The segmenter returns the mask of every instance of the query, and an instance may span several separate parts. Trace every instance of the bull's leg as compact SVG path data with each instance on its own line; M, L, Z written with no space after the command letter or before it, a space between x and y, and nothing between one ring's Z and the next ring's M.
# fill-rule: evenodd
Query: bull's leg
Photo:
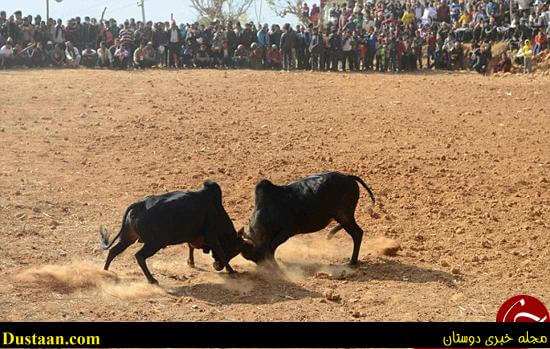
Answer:
M350 222L345 224L341 223L344 228L348 234L352 237L354 245L352 255L350 262L351 265L357 265L358 257L363 235L363 231L357 224L354 219Z
M156 245L146 243L135 255L137 261L149 282L149 283L154 284L158 284L158 282L152 275L148 269L145 260L153 255L161 249L161 247Z
M114 246L109 250L109 253L104 266L104 270L108 270L109 267L111 263L114 258L125 250L132 244L136 241L135 240L131 241L124 238L120 238L122 239Z
M235 272L229 264L228 260L222 247L217 236L210 236L210 234L205 234L205 238L206 242L211 248L214 256L217 256L221 265L225 266L226 270L230 274L236 273Z
M287 241L290 237L288 234L282 233L278 233L273 239L271 243L271 251L273 255L275 254L275 250L282 244Z
M189 254L187 262L188 266L192 267L193 268L195 267L194 258L194 248L190 245L192 244L188 244L189 252Z
M327 235L327 240L332 238L336 232L340 231L343 227L342 225L338 224L333 228L331 229Z
M287 241L290 237L288 234L282 233L278 233L273 239L270 246L268 251L266 254L266 259L273 267L278 268L279 266L275 258L275 253L277 248L282 244Z

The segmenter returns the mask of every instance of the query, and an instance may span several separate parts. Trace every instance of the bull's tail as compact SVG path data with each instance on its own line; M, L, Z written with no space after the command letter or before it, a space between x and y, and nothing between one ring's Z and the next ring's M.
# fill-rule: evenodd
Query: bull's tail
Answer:
M126 210L123 216L122 223L119 233L112 239L114 240L109 241L109 234L106 229L102 226L100 228L100 247L104 250L109 250L117 239L121 236L122 232L125 230L126 220L128 214L131 209L134 208L135 204L131 204Z
M351 175L350 177L352 178L363 186L367 191L372 201L372 206L376 205L375 204L375 198L373 193L369 187L367 185L361 178L357 176Z

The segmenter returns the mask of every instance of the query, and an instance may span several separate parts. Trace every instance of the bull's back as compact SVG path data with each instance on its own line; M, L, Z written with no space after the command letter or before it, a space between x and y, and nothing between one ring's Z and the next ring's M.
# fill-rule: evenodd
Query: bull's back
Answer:
M336 172L327 172L305 178L301 180L288 185L295 194L297 203L305 210L308 215L324 215L333 216L343 207L347 207L350 205L356 205L359 195L359 187L353 178L347 175Z
M208 209L208 202L205 202L204 196L196 192L173 192L162 195L146 197L130 214L130 218L132 226L143 242L152 242L164 245L175 244L192 241L196 239L205 223Z

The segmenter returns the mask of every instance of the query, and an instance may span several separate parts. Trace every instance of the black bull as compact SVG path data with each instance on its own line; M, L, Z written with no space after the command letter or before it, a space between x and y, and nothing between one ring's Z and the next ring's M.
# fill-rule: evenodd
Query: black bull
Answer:
M145 244L135 255L137 262L150 283L158 283L148 269L145 260L166 246L185 243L189 243L191 255L192 248L201 248L206 251L211 250L215 260L214 267L218 270L225 268L230 273L234 272L228 262L242 250L243 239L236 231L232 222L222 204L222 194L221 189L217 183L210 181L205 181L202 189L197 191L179 191L156 196L149 196L129 206L125 211L122 222L122 226L118 234L110 243L107 232L102 228L101 233L102 248L109 249L119 236L120 240L109 252L104 268L107 271L113 259L137 240Z
M290 184L281 186L276 185L267 180L260 181L255 188L255 203L254 210L249 221L249 233L242 247L242 256L257 263L267 260L274 262L274 256L276 248L294 235L319 231L327 226L333 219L339 224L329 232L329 238L343 227L352 238L354 244L350 264L356 265L363 234L363 230L356 223L354 214L360 194L357 182L367 190L374 206L375 200L372 192L362 179L356 176L343 174L335 172L328 172L308 177Z

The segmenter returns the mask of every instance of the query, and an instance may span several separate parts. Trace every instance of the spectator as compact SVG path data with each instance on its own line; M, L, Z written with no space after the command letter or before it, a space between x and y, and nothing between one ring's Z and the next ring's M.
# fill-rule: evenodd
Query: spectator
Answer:
M267 23L265 24L264 24L262 28L257 34L257 42L262 48L266 48L270 45L269 28Z
M135 51L134 42L134 31L131 27L129 21L125 21L124 24L124 28L119 32L119 36L120 44L127 50L130 57L133 57L134 49Z
M542 50L546 49L547 45L547 39L546 35L541 31L543 30L539 30L538 34L536 36L534 41L535 43L533 52L535 56L539 54Z
M316 5L318 4L313 4L311 10L310 16L311 22L315 25L317 25L319 21L320 13L320 8Z
M44 49L43 50L43 46L42 42L38 42L34 48L32 49L31 56L31 66L34 67L44 67L48 66L49 62L48 57Z
M524 64L524 73L530 73L532 68L533 60L533 49L530 40L524 40L524 45L521 50L523 58Z
M86 43L86 49L82 51L82 55L81 62L82 65L88 68L93 68L97 66L98 62L98 54L93 48L92 50L92 46L89 42L87 45Z
M305 18L309 19L309 8L307 2L304 2L302 6L302 16Z
M209 55L205 44L204 43L199 46L199 50L198 50L194 59L194 63L196 67L202 68L206 68L210 67L211 59Z
M233 53L229 46L228 41L224 41L223 44L223 55L222 62L224 67L229 68L233 67Z
M169 33L168 48L168 57L167 66L172 68L176 68L179 63L179 46L181 38L179 29L174 21L172 22Z
M108 68L112 67L113 61L113 56L111 52L107 47L106 42L102 41L98 50L97 49L98 59L98 66L102 68L108 67L106 68Z
M128 67L129 57L129 52L122 46L118 40L117 38L114 45L111 49L113 57L113 67L117 68L118 69L125 69Z
M55 44L60 44L63 46L66 40L65 39L65 29L63 25L62 24L62 19L58 19L56 25L51 27L51 31L52 39Z
M81 59L81 56L78 49L77 48L73 46L72 42L68 41L66 43L65 57L66 59L66 64L70 67L75 68L79 67Z
M505 51L501 55L500 59L496 65L495 64L494 71L495 73L500 72L510 72L512 65L512 63Z
M10 38L8 38L5 45L0 48L0 68L8 68L12 67L15 59L14 56L13 40L10 36Z
M419 0L405 2L373 0L365 2L352 1L341 5L333 4L324 9L328 19L315 35L312 22L308 26L286 27L284 36L278 25L256 27L254 23L246 23L242 29L239 22L212 22L207 25L161 22L155 24L151 22L143 23L129 18L120 29L115 19L98 22L93 18L85 17L82 23L79 16L66 22L49 18L42 21L42 17L24 16L20 10L8 17L4 11L0 11L0 47L4 47L7 38L11 36L14 54L8 65L15 66L27 65L35 66L46 56L46 65L62 66L66 63L75 66L75 59L66 59L65 42L71 41L79 52L90 43L94 48L105 42L103 49L96 52L100 66L110 66L112 61L133 63L132 51L142 43L152 41L153 50L141 50L154 53L154 64L160 56L160 66L193 68L200 46L204 45L209 58L207 67L232 67L235 61L242 67L273 67L278 55L282 56L282 68L311 70L371 70L376 56L379 70L388 69L394 71L409 70L424 66L422 57L423 45L427 46L428 67L437 69L462 68L464 56L461 42L488 43L506 39L511 50L520 50L520 64L524 64L522 48L525 40L532 42L533 57L548 47L547 40L550 17L548 5L539 0L534 1L520 0L511 22L508 0L448 0L428 1L424 7ZM481 67L475 62L488 60L491 51L485 48L472 51L471 66ZM318 7L313 5L310 13L304 15L314 22ZM53 44L60 44L63 58L51 59L57 51ZM82 52L82 65L94 65L87 62L87 54ZM280 51L273 52L272 44L279 44ZM236 54L238 44L243 44Z
M62 47L62 44L58 43L56 45L55 43L55 47L52 52L51 50L50 62L51 61L53 66L56 67L61 67L64 65L65 61L65 53Z
M248 64L248 56L247 51L243 44L239 44L236 49L233 57L233 61L236 66L240 68L245 68Z
M266 54L266 66L269 68L276 70L281 70L282 66L282 56L280 51L278 50L277 45L273 44L268 50Z
M249 57L250 67L253 69L261 69L263 65L263 48L256 43L252 43Z
M282 69L286 71L290 71L293 67L292 58L292 50L294 46L295 38L290 27L290 23L286 23L283 27L283 32L281 36L280 43L280 47L282 54L283 61L282 65Z
M313 35L312 35L310 44L308 48L311 56L311 71L317 71L321 70L320 64L321 54L323 50L323 41L321 36L317 27L313 28Z

